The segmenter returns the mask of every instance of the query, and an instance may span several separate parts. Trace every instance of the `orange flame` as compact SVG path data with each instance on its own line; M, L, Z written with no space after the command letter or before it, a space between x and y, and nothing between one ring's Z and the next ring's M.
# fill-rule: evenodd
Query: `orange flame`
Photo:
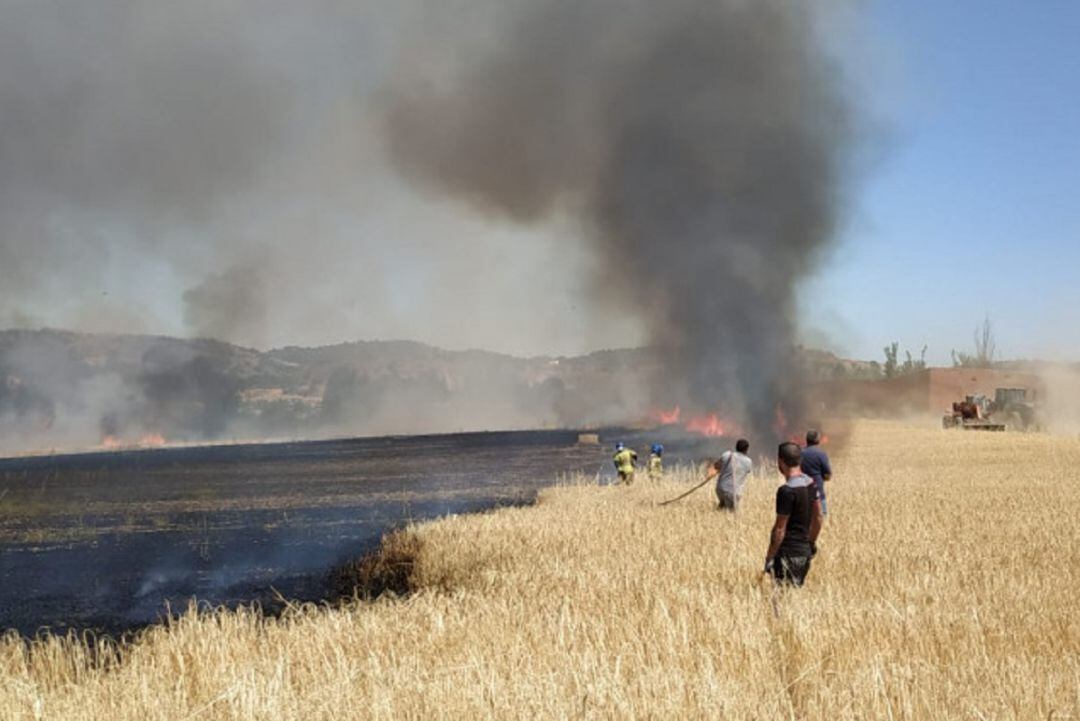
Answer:
M786 414L782 406L778 404L775 410L773 429L777 436L791 442L803 446L804 439L799 436L798 432L791 428Z
M721 420L717 414L713 413L708 415L695 417L690 419L685 426L687 431L698 433L707 437L717 437L724 436L727 432L726 424Z
M649 418L658 424L667 426L681 424L686 431L709 437L720 437L740 434L739 425L715 412L711 413L691 416L684 421L682 411L678 404L668 409L659 409L649 412Z
M162 435L158 433L147 433L140 437L136 445L140 447L157 447L165 445L166 441Z
M679 422L681 414L681 407L677 405L669 410L658 410L653 413L654 418L662 425L671 425L676 424Z
M112 435L106 435L103 437L99 447L106 450L116 450L142 448L152 448L164 446L167 440L160 433L150 432L142 435L135 442L129 442L118 436Z

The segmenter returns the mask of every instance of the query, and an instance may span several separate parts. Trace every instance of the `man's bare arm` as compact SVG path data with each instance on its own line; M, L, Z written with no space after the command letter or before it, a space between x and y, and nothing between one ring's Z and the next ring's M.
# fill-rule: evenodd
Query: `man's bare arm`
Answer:
M766 558L766 563L775 558L784 539L789 516L778 514L770 535L770 542Z
M822 517L820 500L815 500L812 505L810 526L808 536L811 544L816 544L816 540L822 527Z

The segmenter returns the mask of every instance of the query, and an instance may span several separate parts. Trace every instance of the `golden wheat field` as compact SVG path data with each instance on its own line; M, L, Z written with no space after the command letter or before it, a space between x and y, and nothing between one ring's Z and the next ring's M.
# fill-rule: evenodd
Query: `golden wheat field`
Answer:
M962 433L862 421L835 457L830 510L806 588L776 594L760 576L778 477L764 469L754 478L739 516L713 511L711 488L664 509L655 504L682 491L697 477L686 470L658 485L640 481L631 488L568 484L543 492L536 506L447 519L412 528L395 542L396 558L413 557L410 596L335 609L299 608L274 621L243 611L188 616L144 634L117 659L104 652L95 659L77 643L53 639L28 647L12 637L0 644L0 717L7 719L400 719L405 718L1080 719L1080 526L1078 520L1080 440L1044 435Z

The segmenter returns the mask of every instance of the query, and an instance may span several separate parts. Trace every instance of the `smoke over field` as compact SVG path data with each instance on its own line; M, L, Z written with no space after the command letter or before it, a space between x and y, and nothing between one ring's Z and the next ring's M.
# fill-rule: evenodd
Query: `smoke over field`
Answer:
M551 0L518 3L502 18L495 36L472 50L449 79L431 74L442 62L407 67L393 85L386 127L399 166L419 183L454 196L480 210L535 224L562 212L580 220L595 261L593 298L606 306L629 306L642 320L668 371L653 400L710 410L721 408L758 431L771 427L778 405L795 403L794 290L832 238L852 125L835 68L820 46L808 3L707 1L577 3ZM462 49L450 46L447 60Z
M627 418L655 405L722 413L758 430L771 425L778 400L792 405L793 288L826 248L836 219L853 123L820 30L829 14L795 2L468 0L452 3L317 0L302 6L277 0L135 4L119 0L47 3L0 0L0 325L213 338L251 348L331 344L355 338L416 338L452 349L487 348L520 356L575 355L604 348L647 346L659 352L649 363L665 372L605 386L593 403L557 373L525 373L510 384L490 385L465 404L440 403L440 394L467 395L451 376L433 370L406 392L349 364L288 388L260 380L236 385L236 369L212 344L144 346L116 372L46 339L0 349L0 425L36 446L98 435L224 437L235 431L245 398L277 398L271 417L283 433L329 385L343 390L318 417L344 431L448 428L532 424ZM487 397L499 388L513 395L502 407ZM464 375L484 377L482 363ZM246 427L265 433L265 419Z

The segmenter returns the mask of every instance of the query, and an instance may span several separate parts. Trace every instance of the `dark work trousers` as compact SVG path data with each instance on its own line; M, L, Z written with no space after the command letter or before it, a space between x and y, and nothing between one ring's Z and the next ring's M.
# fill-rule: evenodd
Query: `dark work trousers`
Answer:
M776 583L796 587L802 586L809 571L811 563L810 556L782 556L778 555L775 559L773 569L773 575Z

